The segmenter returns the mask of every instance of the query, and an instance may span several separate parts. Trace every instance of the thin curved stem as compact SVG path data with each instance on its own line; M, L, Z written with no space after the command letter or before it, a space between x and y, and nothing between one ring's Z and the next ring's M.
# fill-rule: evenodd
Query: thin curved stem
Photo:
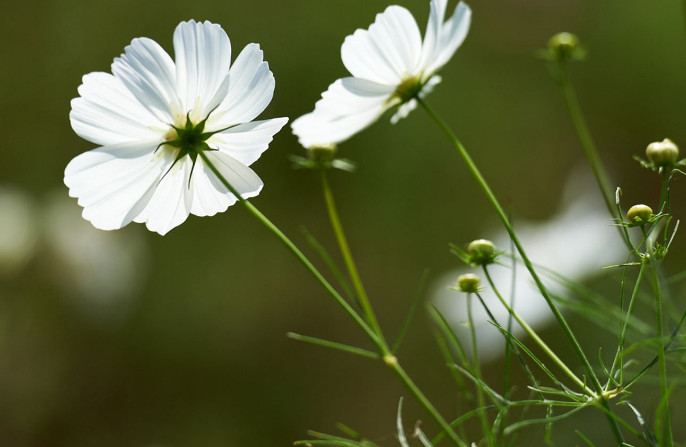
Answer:
M253 215L289 249L334 299L351 317L365 333L374 342L381 353L384 361L399 377L404 384L438 424L449 438L459 447L469 447L466 443L459 437L449 423L445 420L398 363L397 358L393 356L384 339L377 334L367 323L331 285L289 238L253 205L242 197L222 175L204 153L200 152L200 156L206 164L222 183L247 209Z
M482 380L481 367L479 357L477 339L472 310L473 294L469 293L467 296L467 311L471 345L472 355L472 373L477 380L475 384L478 409L478 415L482 428L482 430L488 446L493 446L493 436L486 415L484 393L478 383Z
M653 287L655 295L655 312L658 346L658 357L660 385L660 393L665 402L663 413L663 423L661 440L665 447L672 447L673 445L669 407L666 361L665 354L665 345L663 341L662 296L659 276L655 262L652 257L650 259Z
M420 103L429 114L437 123L450 139L461 156L472 174L492 205L520 255L525 266L532 277L542 295L586 370L597 392L602 394L602 386L597 377L594 370L567 322L555 304L550 294L535 270L502 207L465 148L448 126L423 100L419 100Z
M617 368L619 368L619 384L623 385L624 363L623 356L627 330L628 330L629 323L640 288L641 283L645 272L645 263L642 262L628 306L626 315L623 320L618 340L618 348L611 368L610 373L606 387L609 387L612 376Z
M382 342L376 334L363 319L323 276L309 260L285 234L265 216L250 202L244 199L223 176L202 151L198 154L217 177L229 190L247 209L256 218L285 245L325 289L344 310L370 338L378 347L383 346Z
M450 128L420 97L416 99L449 138L464 161L498 215L522 259L522 260L565 335L569 341L587 373L595 390L599 394L603 394L603 387L583 350L564 317L553 301L551 296L535 270L506 215L502 207L465 148ZM623 436L615 420L609 419L612 430L618 443L624 442ZM603 398L602 405L611 411L607 400Z
M609 213L614 217L622 217L616 215L614 200L614 193L610 184L609 177L603 164L585 120L574 88L569 79L566 60L558 62L559 72L559 83L572 120L583 149L587 157L602 196Z
M335 203L334 197L326 175L326 171L322 169L322 184L329 217L342 255L361 306L368 322L377 336L379 341L378 346L385 363L395 372L406 387L424 407L454 443L461 447L467 447L466 443L460 439L448 422L447 422L400 365L397 358L393 354L386 342L373 310L371 303L365 290L349 247Z
M325 169L321 169L322 187L327 209L331 224L354 289L364 314L372 329L382 341L384 339L378 322L362 282L357 268L351 253L340 219L332 192Z
M504 299L495 284L486 265L482 268L490 286L502 304L513 318L515 319L526 333L567 376L586 393L595 398L597 397L596 393L587 387L585 383L572 372L569 368L539 336L519 315Z

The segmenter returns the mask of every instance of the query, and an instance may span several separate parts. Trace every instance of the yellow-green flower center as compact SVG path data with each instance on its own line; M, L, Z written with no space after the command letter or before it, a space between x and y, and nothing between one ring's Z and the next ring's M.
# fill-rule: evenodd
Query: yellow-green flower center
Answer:
M413 98L417 97L421 90L423 86L419 78L415 77L411 77L403 80L400 85L396 89L394 95L400 99L402 103L406 102Z

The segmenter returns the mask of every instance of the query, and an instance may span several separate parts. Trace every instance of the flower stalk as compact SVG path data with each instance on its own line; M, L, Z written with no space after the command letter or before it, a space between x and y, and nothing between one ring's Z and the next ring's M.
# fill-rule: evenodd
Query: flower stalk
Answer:
M364 314L371 328L376 334L379 339L383 341L383 336L378 322L362 282L357 268L353 258L342 226L333 195L327 176L326 169L320 169L321 175L323 192L330 221L345 264L358 300Z
M374 330L331 285L308 259L286 235L250 202L244 199L240 195L209 160L204 152L200 152L199 155L211 170L228 190L232 192L247 209L253 215L293 253L296 257L344 310L358 325L379 349L385 364L392 369L408 389L422 405L457 447L469 447L466 443L459 437L447 421L442 417L438 411L402 368L386 343L377 322ZM371 312L371 305L368 306Z
M667 373L665 353L665 345L663 341L663 322L662 309L663 305L661 287L656 262L651 255L649 261L652 273L651 277L655 298L654 307L655 305L655 313L658 351L657 355L658 361L660 389L660 394L664 400L664 407L662 407L662 428L661 441L665 447L673 447L673 442L669 406L669 393L667 385Z
M418 102L426 111L432 119L436 122L453 144L496 212L521 257L524 264L564 333L569 341L587 373L595 392L602 396L604 390L593 368L570 327L560 311L553 301L547 289L534 268L502 207L465 148L450 128L433 110L423 99L417 98ZM614 435L618 442L623 442L623 436L615 420L608 415L608 419ZM608 412L612 412L607 401L603 396L601 404Z
M622 217L616 215L613 190L606 170L598 152L582 112L575 89L569 78L566 60L557 60L558 74L558 82L564 98L571 118L583 149L588 160L605 204L609 213L614 217Z

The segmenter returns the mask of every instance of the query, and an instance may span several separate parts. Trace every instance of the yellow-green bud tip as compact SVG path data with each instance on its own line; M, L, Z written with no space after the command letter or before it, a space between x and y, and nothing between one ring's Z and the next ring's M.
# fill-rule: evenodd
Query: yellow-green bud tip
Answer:
M673 164L677 161L679 154L679 150L676 144L667 138L660 142L654 142L649 144L646 149L646 156L651 163L660 166Z
M648 221L653 214L653 210L649 206L642 204L638 204L633 206L628 210L627 214L627 218L630 223L644 223Z
M468 293L474 293L478 292L479 285L480 279L477 275L471 274L464 274L459 276L456 282L457 287L461 292Z
M335 144L329 144L325 145L321 145L311 146L307 148L308 158L313 161L319 163L326 163L331 162L334 158L337 148Z
M490 240L482 239L478 239L471 242L468 246L468 252L471 264L481 265L485 265L493 263L497 255L494 244Z
M579 38L575 34L569 33L556 33L548 42L548 48L553 51L561 55L571 55L579 46Z

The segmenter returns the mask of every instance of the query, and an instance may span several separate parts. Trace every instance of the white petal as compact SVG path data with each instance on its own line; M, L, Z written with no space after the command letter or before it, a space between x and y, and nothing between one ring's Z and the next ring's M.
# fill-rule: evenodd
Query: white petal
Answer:
M471 10L463 1L458 4L451 18L444 22L445 11L447 4L447 0L431 0L431 12L423 45L420 66L426 79L445 65L464 41L469 30L471 19Z
M99 145L108 145L138 140L143 141L157 138L164 130L165 124L160 121L144 107L137 100L119 79L109 73L95 72L83 76L83 83L78 89L80 97L73 99L71 103L70 121L73 129L80 137Z
M209 160L222 176L243 199L251 198L258 195L263 186L263 182L252 169L229 155L219 151L211 151L206 153ZM228 190L214 173L209 172L209 166L206 170L207 176L217 193L231 196L235 198L232 193ZM199 157L198 163L205 163Z
M112 65L112 73L123 82L128 90L136 97L139 102L161 121L170 124L176 121L180 112L180 104L175 88L174 63L166 52L153 40L146 38L136 38L126 47L123 55L115 59Z
M203 160L198 159L191 178L193 193L193 199L191 209L191 213L198 216L212 216L219 212L223 212L237 201L236 197L228 191L224 185L218 179L211 169L204 164Z
M153 155L157 145L157 141L133 142L101 147L82 154L74 158L66 167L64 181L69 188L70 196L78 198L78 204L84 207L83 217L93 223L96 228L107 230L117 229L126 225L134 219L147 203L158 181L169 161L161 154Z
M211 131L221 129L236 124L250 122L263 112L272 99L275 85L273 74L269 69L268 63L263 61L263 53L258 44L253 43L246 46L241 52L231 68L229 75L229 85L228 92L224 100L211 115L207 123L207 129Z
M180 23L175 30L173 40L175 52L176 68L176 79L179 95L182 99L185 112L192 111L193 120L203 120L226 96L228 85L227 77L229 72L231 56L231 47L229 38L221 26L207 21L200 24L192 20Z
M322 98L316 103L314 112L305 115L295 120L292 124L293 133L298 136L301 144L306 147L318 145L334 144L344 141L374 122L388 109L398 102L392 98L396 86L379 84L371 81L355 78L344 78L336 81L322 94Z
M158 183L147 205L133 220L140 223L145 222L148 229L163 235L186 220L189 214L193 195L192 185L189 181L192 164L190 157L186 156L175 164L172 168L165 172L162 178ZM166 156L174 155L172 151L165 151ZM168 168L171 163L166 164Z
M406 118L409 114L411 112L416 109L417 105L417 100L413 98L408 101L400 105L396 111L391 118L391 124L397 124L401 118L402 119Z
M414 74L421 54L421 36L415 20L409 11L402 7L394 5L388 7L384 12L377 15L374 23L367 30L358 30L352 35L346 38L341 49L343 63L353 76L387 84L398 84L408 75Z
M260 156L267 148L273 137L287 122L288 118L278 118L268 120L256 121L235 126L221 133L215 134L207 141L210 146L216 148L246 165L250 165L257 160Z

